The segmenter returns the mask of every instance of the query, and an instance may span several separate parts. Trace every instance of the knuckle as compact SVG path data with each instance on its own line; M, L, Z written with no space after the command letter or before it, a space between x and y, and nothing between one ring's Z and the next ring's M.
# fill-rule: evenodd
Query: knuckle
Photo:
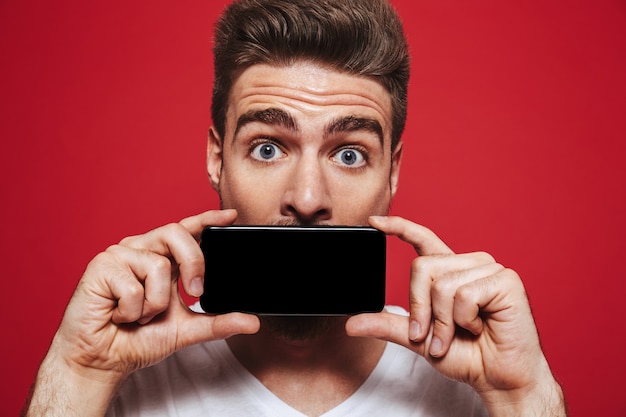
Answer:
M169 304L169 299L168 295L161 293L159 297L152 297L146 301L146 306L144 309L144 314L154 315L166 310Z
M463 285L457 289L455 296L455 300L461 303L466 303L471 302L475 297L475 287L472 285Z
M445 316L436 315L433 321L433 324L436 329L446 329L451 326L452 323L450 319L449 321Z
M431 292L436 296L443 297L452 297L456 290L456 285L453 279L449 279L449 276L448 279L439 279L434 281L431 288Z
M99 253L95 256L94 257L90 263L91 264L101 264L110 263L112 258L115 256L113 254L115 249L111 246L104 251Z
M418 271L429 272L431 276L436 274L440 271L445 270L445 264L451 257L457 255L449 255L441 254L439 255L425 255L419 256L413 260L412 265L411 265L414 271Z
M435 267L435 263L437 259L434 255L427 256L419 256L412 261L411 267L413 272L419 272L423 274L432 275Z
M496 262L492 265L494 265L494 269L495 268L499 271L505 271L507 268L502 265L501 263Z
M510 268L505 268L500 275L511 284L509 284L512 288L516 288L517 291L524 293L526 293L526 289L522 280L518 273L514 270Z
M120 251L116 244L108 247L105 251L99 253L90 261L88 265L88 269L92 269L94 268L98 269L103 268L109 268L114 265L119 264L117 253Z
M414 309L419 309L429 307L429 303L428 299L425 295L421 294L416 294L412 292L409 295L409 303L413 310Z
M510 268L504 268L503 266L503 274L511 279L513 279L521 282L521 278L520 277L516 271Z
M176 235L184 233L188 233L184 227L181 224L177 223L168 223L161 228L166 235Z
M475 255L486 262L487 263L494 263L496 262L494 257L492 255L485 251L477 251L479 252L475 252Z
M152 257L151 262L151 266L154 271L158 273L165 271L170 271L172 267L171 261L166 257L158 255L148 251L145 252Z
M420 270L425 269L427 264L428 264L428 260L427 258L423 256L419 256L413 260L411 266L413 270Z
M124 246L133 246L133 243L137 240L138 236L128 236L119 241L119 245ZM115 246L117 245L112 245Z
M132 281L128 280L125 284L124 295L132 299L143 298L144 296L144 287L138 282L134 280Z
M113 244L106 248L104 252L103 252L98 255L103 255L103 257L104 257L117 254L118 253L122 250L122 246L121 248L120 244Z
M189 255L185 261L185 263L194 269L199 269L204 268L205 263L204 262L204 256L201 254L191 254L193 255Z

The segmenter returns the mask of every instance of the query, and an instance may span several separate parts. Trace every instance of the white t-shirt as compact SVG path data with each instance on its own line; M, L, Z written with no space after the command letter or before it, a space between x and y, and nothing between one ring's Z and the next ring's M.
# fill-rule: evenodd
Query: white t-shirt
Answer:
M158 417L162 416L199 417L215 416L258 417L305 417L302 413L289 406L271 392L239 363L224 340L220 340L191 346L175 353L158 364L138 371L131 375L123 385L107 413L107 417ZM396 417L475 417L488 415L478 395L467 385L450 380L442 376L420 356L398 345L388 343L378 364L363 385L345 401L323 415L323 417L355 416L371 417L375 416Z

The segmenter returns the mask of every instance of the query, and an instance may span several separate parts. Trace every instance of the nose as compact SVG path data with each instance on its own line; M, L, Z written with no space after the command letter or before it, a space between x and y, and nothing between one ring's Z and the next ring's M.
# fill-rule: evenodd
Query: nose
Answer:
M327 179L323 167L323 162L315 155L303 155L295 164L288 182L288 186L282 198L281 205L281 214L291 218L299 223L306 224L313 224L330 219L332 214L331 199L329 192Z

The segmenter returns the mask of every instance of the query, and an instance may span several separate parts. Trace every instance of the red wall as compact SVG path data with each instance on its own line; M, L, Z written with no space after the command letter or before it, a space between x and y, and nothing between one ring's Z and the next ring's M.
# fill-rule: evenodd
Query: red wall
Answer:
M526 284L546 353L568 396L572 416L625 416L626 406L622 380L626 372L624 240L626 229L626 3L619 0L531 1L527 2L398 0L396 4L404 16L414 58L403 174L393 212L430 226L457 251L485 250L520 273ZM211 25L225 1L143 1L5 0L0 3L0 109L3 285L1 311L4 329L0 349L2 371L0 415L16 415L85 264L99 251L125 237L218 205L204 173L204 145L208 125L211 82ZM389 301L406 305L406 286L411 250L392 241Z

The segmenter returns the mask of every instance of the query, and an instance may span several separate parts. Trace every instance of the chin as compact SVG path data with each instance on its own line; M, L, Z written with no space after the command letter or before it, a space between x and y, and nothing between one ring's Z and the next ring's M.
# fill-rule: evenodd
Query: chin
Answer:
M334 316L265 316L261 318L261 325L262 329L267 331L274 336L287 342L305 342L314 340L329 333L335 326L339 318Z

